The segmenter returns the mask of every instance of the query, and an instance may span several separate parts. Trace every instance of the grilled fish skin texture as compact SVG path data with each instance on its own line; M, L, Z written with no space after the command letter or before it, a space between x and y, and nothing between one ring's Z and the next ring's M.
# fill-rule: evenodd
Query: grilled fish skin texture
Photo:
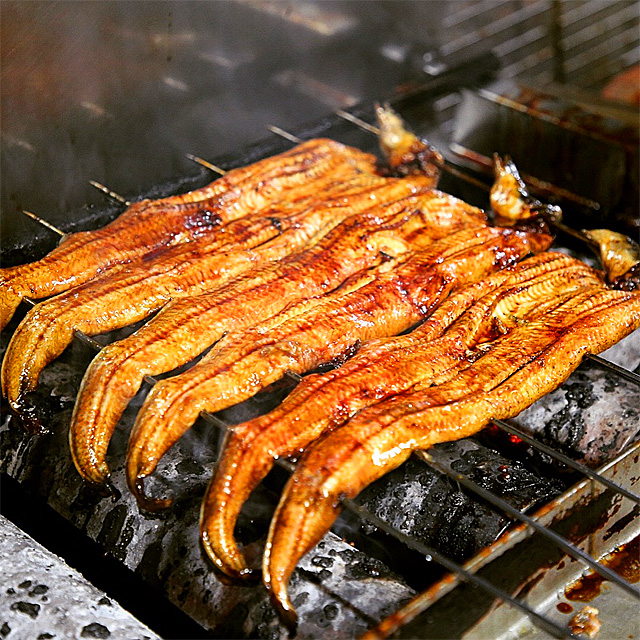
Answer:
M278 263L249 271L224 287L198 297L173 301L145 326L127 339L110 345L99 354L87 371L76 406L70 434L74 459L82 475L95 482L103 481L106 468L103 464L98 472L95 462L104 456L96 453L96 447L106 449L110 435L122 412L139 387L145 375L152 375L168 371L192 359L230 330L245 327L280 311L289 300L308 296L311 282L296 281L293 275L304 263L309 271L318 270L316 286L322 285L320 276L324 272L325 289L329 290L340 283L339 279L364 266L363 259L376 261L381 258L362 244L357 224L369 224L372 231L386 217L390 217L415 202L415 198L429 200L439 194L426 187L426 179L391 181L357 199L348 199L332 208L333 216L341 215L344 221L309 250L284 259ZM363 254L350 265L340 263L353 251ZM347 213L360 212L347 224ZM423 190L422 196L406 195ZM328 259L323 267L323 254ZM335 258L328 260L331 250ZM385 200L392 201L380 207Z
M344 425L320 439L309 448L286 487L271 524L263 565L263 577L275 605L289 626L295 626L296 615L287 593L287 584L299 558L311 549L330 527L338 514L341 497L353 497L369 484L405 461L414 450L473 435L493 419L506 419L514 416L543 395L558 387L576 368L585 354L601 352L640 326L640 295L607 289L602 284L582 287L566 300L539 315L530 322L518 323L506 334L493 342L485 355L444 383L418 391L399 395L363 410Z
M309 207L307 193L299 197L296 205L295 190L291 191L285 207L277 204L265 211L239 219L224 226L214 238L203 238L173 247L159 253L145 256L142 260L119 268L35 306L27 315L15 332L5 356L2 369L2 390L14 412L22 417L23 425L30 431L41 430L36 418L22 408L24 394L35 389L41 370L65 349L72 339L74 330L94 335L125 326L143 319L172 299L198 294L221 285L256 265L281 258L303 248L316 236L321 235L340 221L342 199L352 196L366 197L385 183L385 179L363 173L354 175L349 165L344 164L338 174L330 171L325 179L316 180L316 198L326 184L333 195L321 206ZM353 178L331 188L337 174ZM262 246L251 248L262 241L267 241Z
M353 411L412 385L419 373L436 372L466 361L467 351L460 336L447 340L459 350L429 362L423 358L424 342L440 334L486 289L494 288L510 273L508 269L447 299L448 293L501 267L494 258L511 244L513 260L517 259L516 243L520 242L520 257L528 252L527 240L510 231L487 228L475 239L470 232L460 233L395 267L372 284L332 302L324 301L318 307L271 330L239 338L224 354L210 353L209 377L174 400L177 406L186 399L203 398L210 410L241 400L282 376L288 370L302 373L334 357L358 340L393 335L410 327L435 309L419 329L403 337L372 340L340 368L324 375L317 374L307 377L281 406L263 417L234 427L228 436L222 455L208 489L202 510L201 532L205 549L217 568L236 579L251 575L233 537L235 523L244 502L272 467L274 456L289 456L301 451L323 432L344 422ZM551 269L553 265L566 264L564 257L547 254L540 269ZM329 381L339 380L343 369L347 391L336 396ZM381 320L376 315L392 316L388 309L394 309L397 317ZM327 382L327 397L323 392L323 381ZM395 356L389 357L395 345Z
M127 475L131 489L144 507L153 509L156 503L145 499L140 481L154 469L159 459L192 424L202 409L216 410L237 402L248 386L250 396L258 390L259 385L251 382L265 375L265 368L273 371L277 379L282 375L281 360L298 360L297 368L307 369L318 362L318 345L299 345L290 341L285 345L264 345L267 355L257 371L253 369L241 372L228 380L221 398L208 400L209 392L207 381L211 374L210 357L206 358L188 372L157 384L148 397L139 414L131 436L127 460ZM291 303L318 295L317 304L323 303L323 288L331 290L347 276L370 266L384 255L404 253L421 244L431 243L434 238L445 234L448 230L429 225L430 216L423 213L422 208L429 205L430 199L421 202L419 197L395 203L404 207L386 224L374 223L364 237L360 232L362 224L355 225L352 237L346 238L347 252L341 249L333 261L293 265L277 280L256 289L243 303L264 318L274 315L274 311L282 310L287 302ZM349 309L353 327L345 335L350 337L343 345L340 337L330 346L336 351L330 357L340 357L354 345L353 333L360 339L379 330L386 333L394 328L394 322L406 325L402 312L391 311L386 317L369 311L359 319L356 315L358 308ZM363 259L368 252L370 256L366 265ZM326 329L324 318L319 325ZM235 317L234 312L226 317ZM217 402L223 406L212 406Z
M330 140L317 139L301 144L285 153L230 172L204 188L182 195L156 200L145 200L132 204L115 221L97 230L71 234L55 249L42 259L25 265L0 270L0 329L5 327L23 297L41 298L57 294L92 278L117 264L128 262L158 248L192 240L200 236L212 234L223 224L263 207L288 188L321 173L326 165L345 158L363 170L373 172L375 164L372 156Z

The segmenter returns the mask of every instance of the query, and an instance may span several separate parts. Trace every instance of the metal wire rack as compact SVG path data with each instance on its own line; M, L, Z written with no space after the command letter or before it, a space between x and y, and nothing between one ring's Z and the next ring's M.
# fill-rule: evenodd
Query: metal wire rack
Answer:
M359 518L372 524L383 532L393 537L409 548L433 560L455 576L455 583L462 581L476 585L497 599L509 604L528 616L534 625L555 637L578 637L569 630L539 613L522 599L513 596L476 573L480 567L469 568L451 560L438 551L403 533L352 499L342 499L342 507ZM439 461L437 455L429 451L420 451L414 456L435 470L446 475L499 510L504 512L514 519L527 525L529 535L535 531L551 541L565 552L616 585L640 601L640 590L608 567L536 519L513 507L499 497L481 487L465 476L453 471ZM496 419L493 424L504 432L522 439L537 450L570 467L589 479L640 505L640 496L611 480L533 438L512 424ZM640 376L598 356L591 356L592 360L612 373L640 386ZM376 134L376 128L348 112L340 111L337 115L362 129ZM223 431L233 428L215 415L204 412L201 417ZM75 331L75 337L97 351L103 348L102 344L80 331ZM286 137L292 142L299 142L300 138L275 127L269 127L274 134ZM295 464L283 459L277 459L276 464L290 474L295 468ZM127 200L101 185L93 185L99 187L110 197L122 203ZM420 610L427 608L437 598L427 598L420 604ZM156 378L147 375L145 381L151 385L156 384ZM209 164L210 170L224 174L224 170ZM289 376L297 382L301 376L290 372Z

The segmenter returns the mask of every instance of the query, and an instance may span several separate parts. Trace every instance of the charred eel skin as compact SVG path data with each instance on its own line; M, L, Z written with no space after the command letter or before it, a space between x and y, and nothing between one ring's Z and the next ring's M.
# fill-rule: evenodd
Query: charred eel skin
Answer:
M477 355L476 346L506 318L509 323L514 311L521 315L525 306L540 308L545 291L573 291L577 287L600 282L595 273L582 263L560 254L542 253L514 267L502 270L467 287L446 299L419 328L406 335L373 340L365 345L339 368L323 374L313 374L305 378L281 405L265 416L232 428L203 503L201 527L205 548L218 568L235 578L250 574L243 561L233 535L235 524L244 501L271 468L274 456L288 456L304 448L321 434L334 429L365 407L412 388L421 381L453 373ZM243 357L237 350L229 354L228 361ZM510 301L519 299L515 310ZM221 385L224 381L224 371L221 366Z
M320 175L337 160L347 160L364 171L373 172L375 164L372 156L327 139L315 139L301 144L287 152L232 171L205 187L186 194L155 200L142 200L131 205L113 222L97 230L75 233L67 237L58 247L41 259L31 263L0 270L0 329L5 327L23 297L42 298L57 294L92 278L117 264L126 263L158 248L192 240L200 236L214 234L221 225L264 207L275 199L286 197L287 189L306 183L311 184L311 178Z
M380 332L384 335L404 329L421 317L424 310L410 293L399 291L397 295L405 297L404 303L394 307L384 304L394 302L391 292L384 301L380 293L374 301L375 283L360 301L346 296L331 296L332 307L325 305L322 297L313 302L323 309L315 316L318 320L311 325L308 318L300 320L306 328L307 342L282 339L277 345L259 340L261 357L256 364L254 354L251 368L243 368L244 361L224 366L231 372L220 385L218 378L210 384L209 380L218 370L218 358L208 356L188 372L156 385L140 412L130 440L127 465L129 485L145 508L153 508L153 502L146 500L142 492L141 480L153 471L159 459L192 424L201 410L218 410L257 392L260 388L283 374L283 366L290 365L293 370L305 371L325 360L340 357L351 349L357 340L368 339ZM429 216L422 213L420 204L415 203L406 208L423 225L420 238L414 234L406 239L416 246L432 242L435 236L444 235L448 230L428 225ZM285 297L294 303L287 291L291 286L299 288L301 281L316 278L316 273L294 273L293 282L278 282L267 289L268 296ZM378 235L378 246L385 254L390 252L382 247L389 242L389 230L379 229L366 240L373 245ZM399 275L392 286L385 282L386 273L378 283L382 292L393 286L400 287L404 284ZM407 276L407 287L414 292L421 287ZM473 236L492 233L483 225ZM256 340L252 335L246 343L254 348ZM341 324L331 333L331 323L337 321ZM413 265L414 274L423 265ZM316 290L314 295L321 295L322 291Z
M72 340L74 329L93 335L125 326L143 319L172 299L198 294L221 285L256 265L281 258L301 249L318 235L322 235L341 220L344 199L356 196L366 197L385 183L385 179L362 173L330 190L334 199L328 198L322 206L310 207L307 195L253 215L248 215L221 228L214 238L202 238L145 256L134 263L124 265L86 283L38 304L28 313L15 332L5 355L2 370L2 390L12 410L22 418L23 425L30 431L41 430L34 417L23 406L23 396L35 388L42 369L65 349ZM321 194L326 181L322 179L315 185ZM341 168L340 175L354 171L347 165ZM337 175L330 172L327 177L330 184Z
M205 361L183 376L200 383L172 395L178 407L201 398L209 410L216 410L245 398L282 376L288 370L302 373L342 355L360 342L370 340L355 357L341 365L349 371L368 354L396 341L406 345L408 338L381 340L375 339L396 335L428 317L420 332L441 332L461 311L464 302L458 296L454 306L446 299L449 292L505 267L536 249L545 248L551 240L549 236L532 239L533 234L487 227L456 233L409 258L361 288L332 300L321 301L317 306L260 335L241 336L220 353L212 352L207 359L208 370L195 379L196 368L204 369ZM234 540L233 532L236 520L247 497L273 466L273 456L289 456L301 451L326 429L333 428L350 415L347 397L334 398L333 412L315 391L321 387L313 383L323 376L313 375L280 406L266 416L234 427L228 436L222 455L208 489L202 511L201 530L204 547L217 568L234 579L251 575ZM380 374L380 386L371 381L358 397L362 401L375 402L378 385L380 394L394 392L391 377ZM310 402L308 411L297 400L301 395ZM375 368L365 373L365 378L379 377Z
M517 323L509 332L488 344L486 354L442 384L399 395L363 410L341 427L321 438L310 447L287 484L271 524L263 562L263 577L275 605L289 627L295 629L296 615L287 593L288 581L299 559L313 547L329 529L338 514L342 497L353 497L369 484L401 464L414 450L469 436L479 431L491 420L512 418L543 395L557 388L576 368L585 354L601 352L640 326L640 295L621 291L612 291L601 285L581 288L566 301L540 314L530 322Z
M280 311L289 301L312 295L339 285L341 280L364 266L380 259L373 245L368 249L360 237L365 231L374 232L378 224L415 202L415 198L431 199L434 195L421 178L412 182L394 181L356 200L346 199L341 208L336 207L345 218L348 212L364 211L336 226L312 248L274 263L253 269L222 287L200 296L172 301L154 318L137 332L125 340L109 345L97 357L88 369L82 384L71 425L70 438L74 459L83 476L95 482L105 480L106 466L94 464L104 456L95 452L106 445L119 416L146 376L168 371L194 358L228 331L248 326ZM295 276L302 268L315 275L304 280L296 280ZM398 201L379 207L379 199L399 197ZM427 190L420 196L406 196L421 188ZM343 263L349 255L353 255L353 264ZM368 230L357 226L369 224Z

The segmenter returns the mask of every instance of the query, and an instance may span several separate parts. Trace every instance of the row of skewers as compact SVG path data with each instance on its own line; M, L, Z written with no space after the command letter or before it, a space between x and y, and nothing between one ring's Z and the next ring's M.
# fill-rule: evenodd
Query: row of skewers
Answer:
M490 225L484 212L436 189L443 160L437 151L408 132L392 110L379 107L380 139L386 162L381 165L374 156L324 138L304 142L289 151L230 172L204 188L179 196L135 203L104 229L69 235L53 252L36 262L0 271L0 321L4 327L23 298L48 298L29 311L13 335L2 366L2 392L29 431L45 431L28 399L44 367L63 352L77 330L92 336L130 325L159 312L134 333L102 349L85 372L69 430L71 453L80 475L94 484L108 481L107 448L119 419L147 376L167 373L211 349L192 369L156 383L140 410L130 438L126 469L128 485L144 510L166 508L171 501L146 495L144 482L173 444L190 428L202 411L216 412L246 399L290 372L303 375L330 361L338 368L306 376L278 409L230 429L202 506L201 533L204 548L217 569L236 581L254 580L258 572L247 565L233 531L244 502L279 457L303 456L285 489L270 528L261 574L285 623L293 630L297 621L286 587L298 560L316 544L338 516L340 503L407 459L412 451L473 434L493 419L513 416L566 379L586 353L599 353L640 326L640 294L634 292L639 258L611 232L592 232L586 237L602 249L607 276L562 253L548 251L559 211L529 198L513 164L498 158L491 200L497 224Z

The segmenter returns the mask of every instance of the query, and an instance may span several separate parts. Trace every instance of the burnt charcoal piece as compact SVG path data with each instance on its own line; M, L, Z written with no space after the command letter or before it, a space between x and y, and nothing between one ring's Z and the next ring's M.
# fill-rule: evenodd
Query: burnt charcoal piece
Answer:
M610 460L640 437L640 396L637 385L593 362L585 361L560 388L542 398L520 414L512 422L548 445L558 448L569 456L592 467L596 467ZM601 355L606 358L632 371L640 372L640 331L636 331Z
M478 498L461 489L456 483L430 468L427 464L414 457L397 469L370 486L360 495L359 503L402 532L458 561L463 561L496 539L511 521ZM566 487L562 482L535 472L523 464L509 459L473 439L459 441L436 446L430 452L438 462L463 475L521 510L525 510L550 499L563 491ZM381 536L373 526L364 524L354 531L350 519L347 515L338 524L336 530L360 547L377 556L395 570L412 573L411 565L416 559L409 554L398 555L387 540L379 545L367 540L365 536L372 536L374 541ZM422 580L421 571L417 571L416 581Z

